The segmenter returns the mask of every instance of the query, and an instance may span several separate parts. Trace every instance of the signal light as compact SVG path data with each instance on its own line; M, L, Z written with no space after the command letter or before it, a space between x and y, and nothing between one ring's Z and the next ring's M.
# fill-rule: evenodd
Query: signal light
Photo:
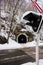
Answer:
M34 32L37 32L38 29L38 32L41 28L42 23L43 23L42 19L42 15L39 15L33 12L30 12L24 16L23 19L30 21L25 24L31 26Z

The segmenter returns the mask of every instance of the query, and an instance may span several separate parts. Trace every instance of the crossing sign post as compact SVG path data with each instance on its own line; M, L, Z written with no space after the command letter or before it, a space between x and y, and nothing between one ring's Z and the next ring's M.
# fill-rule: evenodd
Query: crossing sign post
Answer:
M43 16L35 12L30 11L25 13L26 15L23 16L23 19L30 21L25 24L31 26L33 30L36 37L35 36L36 46L36 65L39 65L39 35L40 37L39 32L40 30L43 22L42 17Z
M39 39L40 37L39 32L43 23L42 17L43 11L43 10L37 2L39 0L31 0L32 4L32 12L28 12L24 17L23 15L23 19L30 21L25 24L31 26L36 36L35 38L36 44L36 65L39 65L39 46L40 40ZM34 12L37 12L37 9L39 13L37 14L38 13L33 13L34 9L34 7L36 11ZM40 13L41 13L41 15L37 15Z

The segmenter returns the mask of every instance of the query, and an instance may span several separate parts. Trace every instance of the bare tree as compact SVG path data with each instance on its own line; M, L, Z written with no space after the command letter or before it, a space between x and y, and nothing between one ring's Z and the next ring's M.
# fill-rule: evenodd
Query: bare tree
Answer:
M29 7L30 7L30 5L26 3L26 1L25 0L1 0L4 1L4 10L7 14L9 14L9 16L4 18L4 17L3 18L1 17L1 19L3 19L5 21L5 25L7 25L8 28L9 28L9 32L8 32L8 38L7 38L9 42L10 33L12 33L12 29L14 29L15 25L16 25L17 21L15 17L15 15L17 15L17 17L19 16L19 17L21 17L24 12L30 9ZM14 28L13 25L14 25ZM8 23L10 23L8 24ZM20 18L19 18L20 19ZM20 20L19 20L20 21ZM13 24L14 23L14 24Z
M14 16L15 16L20 6L22 5L22 3L19 5L20 0L17 0L17 2L13 11L13 15L12 15L11 24L10 24L10 29L8 34L8 40L9 40L10 33L12 31L13 20L15 22L17 21L14 19ZM19 6L18 5L19 5ZM17 8L18 7L18 8Z

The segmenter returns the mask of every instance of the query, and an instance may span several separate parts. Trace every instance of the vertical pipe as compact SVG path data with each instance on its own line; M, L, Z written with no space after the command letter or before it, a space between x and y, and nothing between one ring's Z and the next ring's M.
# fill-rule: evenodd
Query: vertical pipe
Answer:
M35 33L36 35L35 42L36 40L36 65L39 65L39 34ZM33 3L34 8L33 6L33 11L37 12L37 10L34 4ZM33 1L37 2L37 0L35 0Z
M36 65L39 65L39 34L36 34Z

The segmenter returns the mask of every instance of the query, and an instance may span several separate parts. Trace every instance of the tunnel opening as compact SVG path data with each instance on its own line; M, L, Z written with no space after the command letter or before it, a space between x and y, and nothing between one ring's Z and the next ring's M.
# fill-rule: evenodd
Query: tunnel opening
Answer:
M18 43L26 43L27 42L27 38L26 35L21 34L21 35L18 36Z

